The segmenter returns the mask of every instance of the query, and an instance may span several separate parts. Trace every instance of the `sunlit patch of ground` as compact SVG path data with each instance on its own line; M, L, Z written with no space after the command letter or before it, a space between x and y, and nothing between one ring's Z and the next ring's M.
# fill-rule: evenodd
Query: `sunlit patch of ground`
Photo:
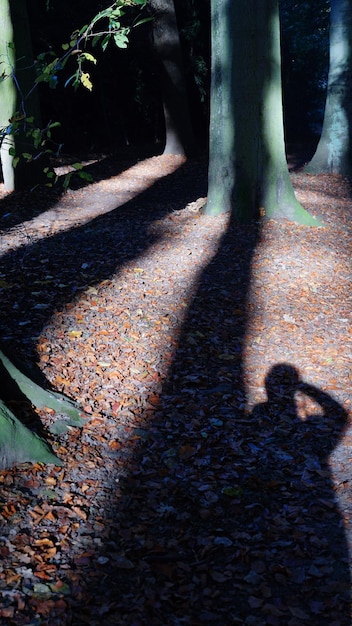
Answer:
M88 228L91 220L107 214L182 165L182 158L156 157L140 163L117 176L66 194L53 208L3 234L0 243L4 254L1 278L3 331L20 352L34 344L41 370L54 387L79 401L89 415L83 430L73 429L51 438L58 455L66 462L63 469L36 466L0 473L1 484L8 503L1 513L4 527L0 542L4 559L3 585L6 589L10 617L22 616L21 626L26 623L28 603L41 619L51 615L51 623L69 625L73 610L78 624L98 623L102 615L128 625L130 602L152 610L157 576L165 576L164 594L182 594L174 584L174 562L166 559L180 548L198 550L203 558L192 556L192 584L204 588L202 576L209 576L202 563L237 540L233 518L217 517L214 544L209 543L205 530L212 501L216 507L228 448L241 474L247 471L234 426L223 431L225 421L217 412L224 394L227 411L238 390L225 379L209 381L206 360L198 372L196 360L203 358L202 345L219 360L218 372L227 372L241 355L225 351L235 338L225 333L217 315L227 305L219 298L216 307L204 288L196 312L201 313L204 299L204 315L209 333L199 332L197 319L186 320L207 263L215 258L229 217L206 218L192 202L175 211L166 208L150 220L148 213L152 204L119 222L119 213ZM266 399L264 380L272 366L284 362L294 366L301 377L334 397L347 411L351 406L351 335L350 198L346 182L338 177L292 176L300 201L323 219L327 228L316 229L270 220L263 225L260 244L254 254L247 305L248 317L246 337L242 343L248 410ZM206 584L221 594L229 579L235 579L243 540L250 551L256 523L250 531L244 527L228 579L223 573L223 551ZM185 349L184 371L176 372L189 385L163 399L165 381L171 376L174 359ZM336 451L332 466L339 486L350 480L347 464L350 455L347 443ZM194 481L201 504L183 508L183 491ZM341 511L347 534L352 535L351 511L348 498L341 495ZM316 409L307 396L298 398L299 418ZM236 333L236 317L246 312L234 308L225 312L230 330ZM227 472L236 506L236 474L228 463ZM187 554L176 573L181 583L188 574ZM230 291L224 264L217 277L219 285ZM137 555L167 556L155 566ZM39 413L45 425L52 424L53 416L44 410ZM118 597L109 597L109 584L120 584ZM183 476L173 475L173 467L181 460ZM214 469L210 453L224 455ZM161 207L170 200L160 196L152 200ZM208 387L221 384L212 401ZM203 407L198 394L200 387L206 394ZM158 537L157 525L170 529ZM128 578L136 583L125 591ZM140 459L137 452L141 447L146 450ZM79 226L89 225L79 236ZM232 602L233 586L226 600ZM211 593L205 599L211 608ZM198 538L200 522L204 534ZM90 609L97 612L91 622ZM27 250L28 242L38 244ZM16 255L7 260L9 250Z

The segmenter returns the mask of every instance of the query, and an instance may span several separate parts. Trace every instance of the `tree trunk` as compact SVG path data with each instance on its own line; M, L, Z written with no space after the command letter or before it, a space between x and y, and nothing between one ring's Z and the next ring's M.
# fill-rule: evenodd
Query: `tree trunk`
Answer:
M30 462L53 463L57 465L64 464L52 451L46 441L30 430L10 411L2 398L0 404L0 470L24 462ZM48 407L61 414L65 413L68 417L64 424L71 426L81 427L83 423L80 416L81 412L75 403L61 395L45 389L39 385L24 373L0 350L0 357L1 397L8 399L28 399L36 408ZM57 430L53 429L53 432L63 432L63 428Z
M236 219L242 222L248 222L261 216L271 217L279 216L310 225L316 225L317 221L308 214L298 202L295 197L286 163L283 126L279 16L277 0L212 0L211 7L212 42L212 71L208 199L205 212L213 215L230 210Z
M63 465L63 463L53 452L45 441L26 427L21 422L8 408L2 400L0 400L0 470L8 468L26 462L52 463L56 465Z
M10 8L10 0L2 0L0 3L0 54L1 66L0 66L2 78L0 82L0 118L1 140L0 155L5 191L10 192L14 190L15 186L15 179L13 163L13 157L10 150L14 148L14 138L12 134L7 134L6 129L9 127L10 121L16 109L17 93L15 83L12 76L15 70L14 34Z
M0 82L0 129L9 128L9 121L17 111L22 121L15 134L11 133L5 135L0 150L0 154L5 190L11 191L29 188L44 180L43 169L44 165L39 158L27 163L21 157L14 169L14 160L10 149L15 149L17 157L25 153L31 154L35 152L32 139L26 135L31 126L25 121L29 117L33 118L32 125L40 128L41 124L38 92L35 88L35 77L33 56L26 0L1 0L0 5L0 39L1 71L7 78Z
M192 128L185 82L182 55L174 4L174 0L150 0L153 16L153 42L157 57L157 61L160 69L160 77L164 114L166 139L165 143L164 154L191 154L195 148L195 140Z
M321 137L315 154L305 170L312 173L331 173L349 176L352 174L352 0L331 0L330 29L330 58L326 104Z

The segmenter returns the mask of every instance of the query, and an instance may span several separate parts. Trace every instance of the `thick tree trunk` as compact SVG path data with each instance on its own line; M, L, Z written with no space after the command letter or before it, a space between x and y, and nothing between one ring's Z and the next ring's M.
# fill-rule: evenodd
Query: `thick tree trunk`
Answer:
M212 0L211 6L212 40L212 72L208 201L205 210L206 214L216 214L230 210L241 223L264 216L280 216L314 226L317 222L301 207L295 197L286 163L283 126L281 79L279 14L277 0Z
M352 0L331 0L330 31L330 58L326 104L321 137L316 151L311 161L305 169L312 173L332 173L350 176L352 172Z
M45 441L22 424L1 399L0 404L0 470L24 462L32 462L53 463L57 465L63 465L62 461L58 459ZM75 403L61 395L45 389L36 383L19 369L4 353L0 351L1 396L8 400L27 398L36 408L48 407L60 414L65 413L68 417L65 423L71 426L81 427L83 423L80 416L81 412Z
M174 0L150 0L153 16L153 41L159 65L165 124L165 143L164 154L191 154L195 148L195 140L192 128L185 82L182 55L174 4Z

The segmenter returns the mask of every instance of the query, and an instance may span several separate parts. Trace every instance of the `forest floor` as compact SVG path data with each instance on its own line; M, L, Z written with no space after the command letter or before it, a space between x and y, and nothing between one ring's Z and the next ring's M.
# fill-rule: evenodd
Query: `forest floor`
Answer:
M349 422L352 397L351 372L351 186L343 177L292 172L293 185L302 204L324 222L325 228L311 228L275 219L245 227L230 222L228 216L206 217L200 212L206 193L206 162L162 156L136 160L112 157L90 165L96 182L81 186L77 181L64 196L46 190L3 196L0 203L0 328L3 345L32 363L51 386L76 400L85 411L82 429L70 427L63 416L21 404L11 406L32 429L42 430L64 466L28 464L0 472L0 623L13 626L117 626L235 625L346 626L351 624L352 495L351 488L352 429Z

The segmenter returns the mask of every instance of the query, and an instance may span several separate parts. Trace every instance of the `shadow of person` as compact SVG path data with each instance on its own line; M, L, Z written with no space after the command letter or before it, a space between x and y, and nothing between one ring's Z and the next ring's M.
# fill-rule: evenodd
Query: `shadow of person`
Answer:
M247 477L247 485L254 484L261 494L256 521L256 530L263 542L262 555L247 579L256 583L257 589L253 594L253 605L262 612L264 623L287 624L288 615L292 616L292 624L351 624L350 603L350 578L347 543L331 476L329 457L343 435L348 416L343 408L325 392L301 380L298 371L292 366L284 363L275 365L266 376L265 384L268 400L254 407L251 417L258 429L260 445L252 452L256 457L255 472Z

